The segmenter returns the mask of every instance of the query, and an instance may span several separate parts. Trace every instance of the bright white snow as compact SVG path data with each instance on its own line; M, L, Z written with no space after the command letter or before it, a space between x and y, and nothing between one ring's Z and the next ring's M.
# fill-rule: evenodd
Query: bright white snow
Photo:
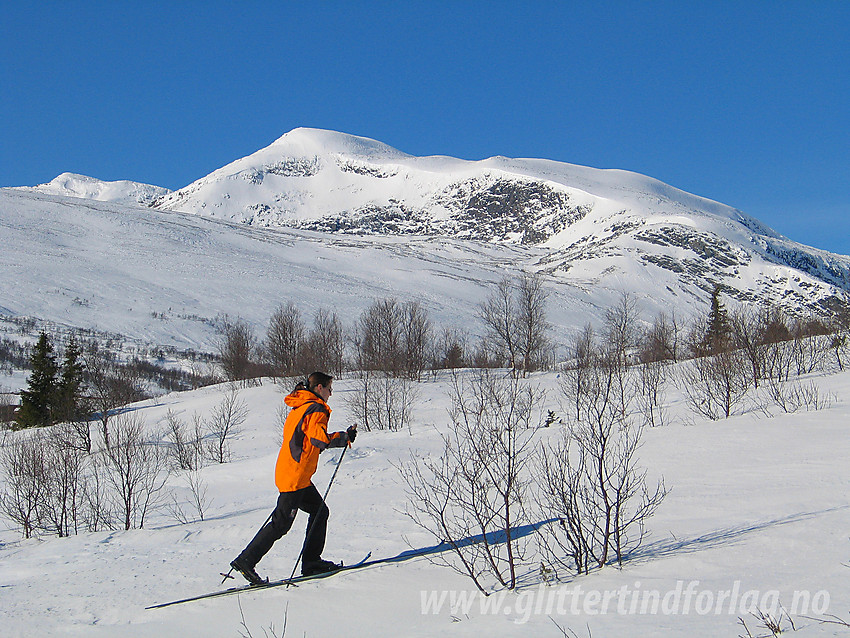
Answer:
M285 615L288 636L562 636L552 620L582 636L651 636L734 637L744 632L737 619L742 615L755 635L765 633L741 605L798 604L792 616L800 636L847 635L802 616L838 615L850 621L850 538L850 478L847 474L850 373L814 378L822 391L838 398L827 410L770 417L752 413L717 423L692 418L676 393L671 393L670 425L647 430L640 457L652 477L663 476L671 492L649 524L653 536L622 569L611 567L558 584L540 585L536 564L528 565L521 590L479 598L469 580L423 558L346 573L323 581L146 611L144 606L219 589L220 573L251 537L275 503L273 469L279 443L277 414L283 390L269 382L239 393L251 410L228 465L208 465L201 471L212 502L205 521L180 525L160 510L145 529L23 540L14 530L0 530L0 581L4 636L237 636L241 630L240 604L253 636L274 624L280 632ZM352 563L370 551L378 558L435 543L402 514L408 502L394 466L411 454L438 454L447 424L447 379L422 382L412 433L363 432L345 458L328 501L332 512L325 557ZM169 396L138 406L153 432L168 409L184 416L208 413L225 395L223 386ZM258 566L261 575L288 577L301 544L304 517ZM343 378L335 383L331 429L342 429L352 422L344 401L353 386ZM548 390L548 403L558 411L555 375L542 373L528 380ZM326 452L314 481L323 491L338 456ZM178 476L171 478L172 488L187 495ZM558 432L551 429L540 431L541 444ZM459 595L468 606L451 607ZM652 614L652 592L660 601Z
M72 197L124 204L132 206L142 204L146 205L172 192L166 188L124 180L108 182L91 177L70 173L63 173L55 178L50 182L32 187L20 187L24 191Z

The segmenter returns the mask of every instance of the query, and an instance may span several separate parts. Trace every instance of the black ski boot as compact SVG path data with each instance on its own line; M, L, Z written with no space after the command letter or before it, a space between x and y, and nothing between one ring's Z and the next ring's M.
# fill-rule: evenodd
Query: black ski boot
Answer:
M232 568L240 573L251 585L259 585L268 583L268 579L262 579L257 573L253 567L244 563L238 558L233 560L230 564Z
M341 569L343 565L319 558L318 560L305 561L302 566L302 576L311 576L319 574L328 573Z

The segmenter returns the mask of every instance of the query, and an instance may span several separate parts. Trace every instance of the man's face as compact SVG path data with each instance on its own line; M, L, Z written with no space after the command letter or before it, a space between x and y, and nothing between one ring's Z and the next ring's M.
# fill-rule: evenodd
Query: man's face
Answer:
M326 403L332 394L332 381L327 386L321 385L316 386L316 392Z

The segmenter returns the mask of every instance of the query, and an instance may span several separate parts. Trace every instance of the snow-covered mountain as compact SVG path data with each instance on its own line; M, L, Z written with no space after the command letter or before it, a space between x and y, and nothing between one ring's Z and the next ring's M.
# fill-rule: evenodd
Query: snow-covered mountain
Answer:
M148 205L172 192L167 188L124 180L108 182L91 177L70 173L63 173L47 183L31 187L21 187L21 190L28 190L32 192L72 197L131 205L137 204Z
M213 349L215 317L237 315L263 328L277 304L297 300L308 319L319 308L333 309L352 322L374 298L422 301L438 326L462 326L477 334L476 309L504 274L539 272L549 293L548 311L557 342L587 322L598 322L623 291L634 295L645 320L664 310L685 317L705 310L711 291L718 283L729 302L777 304L797 312L830 313L850 287L850 258L794 243L739 211L631 172L588 168L546 160L495 158L474 162L445 157L414 157L370 139L315 129L295 129L256 153L232 163L184 188L158 197L151 208L127 204L116 192L130 193L132 187L112 191L115 201L101 202L109 189L71 177L43 187L0 190L0 276L5 282L0 307L4 316L29 316L73 326L104 330L163 345Z
M738 300L765 299L827 311L835 302L833 287L850 288L847 258L797 244L736 209L682 191L648 177L622 170L601 170L547 160L494 157L478 162L445 157L413 157L374 140L329 131L301 128L289 132L270 145L156 201L156 208L188 212L258 226L300 228L340 234L448 237L514 245L537 246L546 251L534 267L579 283L616 285L617 280L644 278L646 292L655 287L702 297L717 283Z

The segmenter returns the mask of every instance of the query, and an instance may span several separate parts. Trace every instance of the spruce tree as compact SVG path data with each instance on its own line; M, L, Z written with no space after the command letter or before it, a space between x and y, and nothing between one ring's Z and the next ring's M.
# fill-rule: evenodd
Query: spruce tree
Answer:
M53 421L53 410L55 406L58 368L53 351L53 347L47 334L42 332L31 356L31 367L32 371L28 379L28 389L21 392L21 405L17 419L17 429L30 427L51 425Z
M711 306L707 320L706 331L701 346L702 354L714 354L726 350L729 344L731 332L731 328L726 309L720 298L720 286L715 286L712 293Z
M56 413L54 417L56 422L69 422L79 420L85 413L81 395L83 379L83 365L81 359L81 350L75 338L71 336L65 350L61 373L58 383L56 395Z

